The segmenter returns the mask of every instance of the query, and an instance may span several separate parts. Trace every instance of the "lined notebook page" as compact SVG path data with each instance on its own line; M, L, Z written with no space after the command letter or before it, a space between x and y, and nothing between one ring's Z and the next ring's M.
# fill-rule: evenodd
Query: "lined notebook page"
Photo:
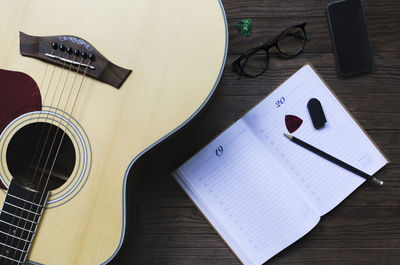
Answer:
M259 141L243 121L239 120L192 158L174 172L174 177L216 230L244 264L261 264L301 237L314 227L319 222L319 215L296 186L281 166Z
M288 133L285 124L285 115L294 115L300 117L303 121L302 125L293 135L314 146L369 174L373 174L388 162L356 123L308 64L301 69L242 118L254 132L263 144L279 161L282 166L310 199L322 215L330 211L360 185L364 179L324 159L288 140L282 133ZM325 127L319 130L314 129L307 107L307 103L312 98L316 98L321 102L327 121Z

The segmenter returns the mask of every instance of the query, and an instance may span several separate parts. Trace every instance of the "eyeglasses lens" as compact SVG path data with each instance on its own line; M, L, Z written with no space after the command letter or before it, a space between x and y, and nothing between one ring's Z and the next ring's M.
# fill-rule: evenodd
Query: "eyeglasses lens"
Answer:
M267 51L263 49L260 49L248 55L247 60L247 62L244 60L241 61L241 66L245 73L251 76L256 76L262 74L266 69L268 65L269 59L269 57Z
M280 35L279 40L278 38L277 46L281 53L282 53L288 56L293 56L297 54L302 51L303 48L306 41L306 37L304 32L302 28L298 27L294 27L288 29Z

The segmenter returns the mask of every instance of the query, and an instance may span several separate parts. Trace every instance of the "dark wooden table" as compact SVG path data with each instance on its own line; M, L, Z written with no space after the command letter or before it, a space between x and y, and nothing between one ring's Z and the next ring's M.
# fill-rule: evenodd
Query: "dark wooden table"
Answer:
M311 63L354 115L391 161L378 175L386 184L380 188L368 183L363 185L335 209L323 217L317 227L301 239L271 259L267 264L400 264L400 66L400 0L364 0L368 28L374 53L376 67L371 73L351 78L342 78L337 76L326 14L326 6L329 1L313 0L290 1L286 0L223 0L229 24L229 50L225 70L213 98L206 108L196 119L170 139L160 145L138 162L129 180L129 219L135 221L135 226L128 227L127 240L113 264L239 264L239 262L171 177L170 172L197 151L226 127L241 116L267 94L307 62ZM299 57L289 60L281 58L275 54L271 56L269 69L263 76L253 79L239 79L230 69L230 64L241 52L260 43L288 26L307 21L306 30L311 40ZM241 37L233 26L242 18L252 18L254 23L253 33L250 38Z

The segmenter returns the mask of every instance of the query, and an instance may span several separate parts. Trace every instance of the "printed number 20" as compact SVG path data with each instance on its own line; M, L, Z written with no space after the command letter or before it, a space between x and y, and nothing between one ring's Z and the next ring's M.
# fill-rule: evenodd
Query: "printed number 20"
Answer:
M285 103L285 99L286 98L282 97L280 99L275 102L276 106L276 107L280 107L281 105Z

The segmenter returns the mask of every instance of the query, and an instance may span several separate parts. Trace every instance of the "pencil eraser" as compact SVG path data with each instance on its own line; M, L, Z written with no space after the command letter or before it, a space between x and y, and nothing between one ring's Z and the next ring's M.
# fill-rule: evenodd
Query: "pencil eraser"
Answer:
M320 129L324 127L326 122L326 118L322 108L322 106L319 100L315 98L313 98L308 101L307 107L310 114L313 125L315 129Z

